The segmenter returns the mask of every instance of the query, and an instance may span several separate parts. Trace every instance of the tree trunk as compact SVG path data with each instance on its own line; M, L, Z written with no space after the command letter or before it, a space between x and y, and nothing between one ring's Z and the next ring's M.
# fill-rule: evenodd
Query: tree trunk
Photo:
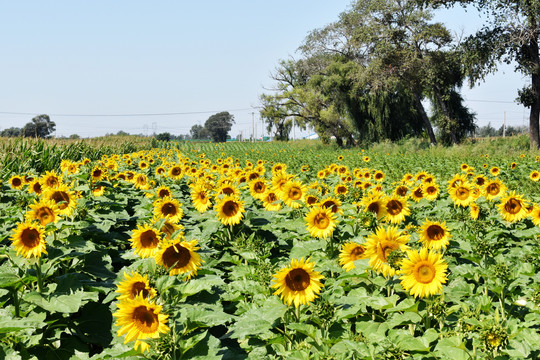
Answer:
M445 102L443 101L442 96L438 87L434 85L432 88L435 96L447 121L451 122L450 112L449 112ZM457 145L457 138L454 130L452 124L448 124L448 130L450 133L452 139L452 143Z
M539 133L540 103L540 60L539 51L538 36L534 36L531 41L530 46L530 53L532 65L532 75L531 73L533 101L531 107L529 121L529 126L530 148L534 150L538 149L540 144ZM533 24L531 24L536 30L536 21L532 20Z
M415 98L416 107L420 114L424 123L424 126L428 134L430 141L431 145L436 145L436 139L431 124L421 101L420 95L415 91L413 94Z

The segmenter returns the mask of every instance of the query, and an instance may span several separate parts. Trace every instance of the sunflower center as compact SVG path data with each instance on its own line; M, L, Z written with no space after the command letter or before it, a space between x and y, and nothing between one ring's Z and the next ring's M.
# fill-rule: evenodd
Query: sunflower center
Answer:
M334 213L337 213L338 209L338 208L337 204L330 200L329 201L325 201L321 206L331 210L333 214Z
M362 246L356 246L351 252L351 257L353 260L353 261L358 259L364 254L365 250L366 249Z
M67 208L70 200L69 196L66 192L62 191L56 191L52 194L51 198L57 203L60 210Z
M459 187L456 191L456 197L461 200L466 200L468 197L469 199L470 192L467 188L461 187Z
M479 186L483 186L485 182L485 179L481 177L478 177L476 180L476 184Z
M54 221L55 216L53 210L47 207L42 207L37 210L36 215L36 216L40 221L42 225L45 225L53 221Z
M330 219L324 214L320 213L315 216L314 221L315 226L319 228L320 229L325 229L329 226L330 222Z
M310 276L305 270L300 268L296 268L288 272L285 278L286 286L293 291L301 291L306 289L310 284Z
M339 194L345 194L347 192L347 188L343 186L341 186L337 188L338 195Z
M403 206L401 202L396 200L390 200L387 204L387 210L390 215L397 215L401 213L403 208Z
M22 185L22 180L19 178L13 178L11 182L14 187L18 187Z
M161 208L161 213L165 216L172 216L176 215L177 211L176 206L173 204L169 202L167 203L165 203Z
M441 240L444 236L445 232L443 228L441 226L437 225L430 225L427 229L427 235L430 240L436 241Z
M368 211L373 213L378 214L380 210L380 206L378 202L373 202L369 204L367 208Z
M421 198L423 197L423 193L421 188L417 188L413 193L416 198Z
M508 199L504 206L505 211L511 214L516 214L520 212L522 208L521 202L518 200L514 198L509 198L511 199Z
M493 184L489 184L486 189L487 193L493 196L499 194L500 190L500 188L498 184L494 183Z
M138 281L133 284L131 288L131 292L132 298L135 298L137 295L141 294L144 298L148 297L149 293L148 288L147 290L146 285L144 282Z
M173 176L177 176L181 174L181 169L178 167L174 167L171 169L171 173Z
M31 228L27 228L23 230L20 238L25 247L30 248L34 248L38 246L40 242L40 232L35 229Z
M47 177L46 183L48 187L56 187L59 183L57 178L55 177L49 177L48 179Z
M434 278L436 273L435 270L434 266L432 264L425 262L421 262L417 267L415 273L415 277L418 282L426 284L430 283Z
M189 250L179 244L175 244L175 245L168 247L164 252L162 257L164 265L168 268L174 267L176 269L181 268L187 265L191 259L191 255Z
M100 177L102 173L103 172L99 169L97 169L93 171L92 176L98 178L96 177Z
M140 235L140 241L143 248L155 248L159 244L159 240L154 231L152 230L147 230Z
M430 195L432 195L436 193L437 191L436 187L432 186L430 186L426 188L426 192Z
M264 192L266 187L265 187L263 182L256 182L253 188L256 193L262 193Z
M134 323L138 330L144 333L153 333L157 331L159 324L158 315L156 314L145 306L140 306L135 308L132 314L132 318Z
M314 196L308 196L306 200L306 202L308 205L312 205L316 203L317 202L317 198Z
M158 196L162 198L165 197L169 196L172 194L168 191L170 190L165 189L161 189L158 194Z
M400 196L405 196L407 194L408 188L403 186L401 186L396 189L396 194Z
M289 198L293 200L297 200L301 198L302 192L299 188L293 187L295 188L290 189L289 194Z
M223 212L227 217L231 217L236 215L238 213L239 209L239 205L236 201L230 200L228 202L227 200L223 206Z
M41 185L39 182L35 182L37 183L34 183L33 187L33 191L37 194L41 194L42 190Z

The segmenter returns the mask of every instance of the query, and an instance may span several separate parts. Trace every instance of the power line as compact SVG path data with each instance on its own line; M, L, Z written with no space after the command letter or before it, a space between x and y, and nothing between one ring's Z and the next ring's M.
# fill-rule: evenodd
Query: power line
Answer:
M156 116L166 116L187 115L200 114L215 113L223 111L233 112L242 111L251 111L255 108L260 108L258 107L250 107L252 108L229 109L230 110L208 111L182 112L158 113L143 113L121 114L48 114L49 116L64 117L133 117ZM1 112L0 110L0 114L13 115L39 115L44 113L15 112Z
M465 99L465 101L475 102L479 102L496 103L506 103L517 104L517 102L513 101L508 101L490 100L475 100Z

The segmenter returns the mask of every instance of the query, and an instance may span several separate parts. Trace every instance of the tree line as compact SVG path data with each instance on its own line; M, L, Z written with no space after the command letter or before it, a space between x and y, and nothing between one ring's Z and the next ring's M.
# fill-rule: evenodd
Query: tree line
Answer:
M26 123L24 127L20 128L16 127L7 128L0 131L0 137L24 137L45 138L49 138L55 132L56 126L55 122L50 120L49 116L45 114L40 114L42 115L35 116L30 122Z
M500 62L516 62L518 71L531 78L531 84L518 92L518 101L531 109L529 131L531 147L538 148L538 124L540 112L540 66L538 44L539 31L536 20L540 13L539 0L511 3L501 0L358 0L352 2L348 9L340 14L338 20L322 28L311 31L299 47L300 58L280 60L272 76L274 87L260 96L262 107L260 114L276 139L287 141L293 124L303 128L312 127L325 143L333 138L339 146L366 144L387 139L395 140L409 136L424 136L432 143L455 144L476 132L475 115L464 104L460 89L467 80L470 86L483 80L487 74L495 71ZM475 5L488 19L479 32L464 39L455 39L443 23L433 22L433 12L438 6ZM431 113L426 108L426 103L430 103Z

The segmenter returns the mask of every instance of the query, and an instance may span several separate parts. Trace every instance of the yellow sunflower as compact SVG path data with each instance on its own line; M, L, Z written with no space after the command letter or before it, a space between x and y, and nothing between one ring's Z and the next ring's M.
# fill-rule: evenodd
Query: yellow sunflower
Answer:
M438 294L442 292L442 284L447 282L446 274L448 266L444 259L442 258L442 254L431 252L426 248L422 248L419 253L416 249L407 251L407 257L401 261L400 280L403 288L416 298L417 297L423 298Z
M268 187L266 181L262 178L260 178L249 182L250 193L255 199L262 200L263 197Z
M494 179L489 181L488 181L485 185L483 189L484 195L487 200L492 200L498 197L503 197L506 191L506 186L498 179Z
M430 201L433 201L437 199L440 193L440 190L438 185L434 183L424 183L422 190L423 194L425 194L425 198Z
M385 177L385 176L384 172L378 170L373 174L374 180L379 181L383 181Z
M330 209L323 207L312 207L310 211L305 218L307 229L311 236L325 239L329 236L331 236L336 226L336 220L334 215Z
M166 239L170 239L173 235L184 236L184 233L180 230L184 229L183 225L174 223L167 219L162 219L155 217L151 221L153 228L158 229L164 235ZM175 234L178 231L180 231L179 233Z
M146 258L153 257L157 253L159 249L160 239L161 232L149 225L137 225L137 229L133 231L133 233L130 239L132 248L135 250L135 254L142 258Z
M105 170L98 166L96 166L91 170L90 175L90 179L94 182L96 182L102 180L105 176L106 173Z
M140 273L133 272L129 274L125 272L123 274L123 280L118 283L116 292L120 294L116 299L120 301L127 299L135 299L139 294L144 298L152 298L156 296L156 290L151 287L149 283L148 276L146 273L143 277Z
M449 194L455 205L459 206L466 207L473 201L472 192L472 185L468 182L463 182L458 185L454 187L449 188Z
M366 245L366 257L369 257L369 264L372 269L378 273L382 273L384 277L393 277L397 271L389 265L387 258L394 251L406 251L408 248L407 243L409 240L409 235L401 231L396 227L391 226L386 228L380 227L368 237Z
M50 200L54 201L57 205L60 215L69 216L76 207L76 196L74 192L70 190L70 188L66 185L62 184L54 188L47 188L43 193L43 198L46 200Z
M500 173L500 168L499 168L495 166L496 167L492 167L490 170L491 175L496 176L498 176Z
M339 255L339 263L347 272L355 268L354 261L361 259L367 259L366 253L366 249L364 245L352 242L348 242L343 245L341 251Z
M449 240L451 236L445 223L436 222L430 221L426 219L426 222L421 226L420 231L420 242L426 247L430 249L436 250L445 249L449 244Z
M243 217L243 213L245 212L244 203L238 197L232 196L226 196L221 198L218 202L214 207L217 213L218 219L225 225L229 225L231 226L240 223Z
M40 180L41 183L44 188L55 188L59 187L62 183L61 177L58 175L53 171L48 171L43 175Z
M12 189L14 189L18 190L22 189L24 185L24 178L18 175L13 175L8 181L9 184Z
M342 204L340 200L336 198L332 197L326 197L320 201L318 205L321 207L330 209L333 214L343 214L343 211L341 207Z
M540 172L536 170L532 170L529 176L529 177L531 180L536 182L540 180Z
M348 187L344 184L337 184L334 189L334 194L337 196L342 195L346 195L348 192Z
M363 197L361 202L363 206L365 212L370 212L376 215L378 219L383 218L386 214L386 196L382 193L372 193L367 196Z
M167 240L161 247L155 258L157 264L164 267L169 270L169 274L170 276L182 274L186 274L185 281L196 275L201 266L202 261L200 255L195 251L201 249L197 245L198 240L184 241L179 237L175 239Z
M212 205L207 189L203 186L199 185L196 185L191 187L191 197L193 205L198 212L203 213L209 209Z
M304 202L306 192L308 188L299 181L289 181L282 187L281 198L285 204L291 208L296 209L301 207Z
M527 206L526 202L521 195L517 195L513 190L507 196L501 199L498 205L499 211L502 215L503 219L509 222L517 222L528 216Z
M385 219L393 224L396 224L404 221L405 217L410 214L409 206L407 200L396 196L393 196L387 200L385 204L385 208L386 214Z
M311 194L308 194L305 199L306 205L311 207L312 206L313 206L319 202L319 198L315 195Z
M167 173L169 177L175 180L178 180L182 178L183 176L184 175L182 166L181 166L177 164L170 167Z
M161 186L157 188L155 192L156 194L159 198L172 197L173 195L171 189L167 186Z
M47 254L45 238L45 229L40 225L34 224L28 221L26 222L19 223L15 229L13 229L14 234L11 237L12 243L16 250L17 255L21 255L26 258L36 257L37 258L41 257L42 253Z
M263 205L267 211L277 211L281 209L281 203L276 194L274 191L267 191L262 199L263 203Z
M35 220L39 221L41 225L45 226L49 223L56 223L59 219L59 210L57 205L54 201L50 200L43 200L39 202L36 200L33 204L29 205L32 211L28 211L25 215L26 218L30 220Z
M394 195L401 197L406 197L408 196L409 188L405 185L398 185L394 190Z
M126 335L124 343L135 341L135 348L140 347L142 353L150 347L142 340L159 338L161 333L166 333L170 330L167 324L168 315L162 314L162 307L139 295L132 299L125 299L117 304L118 310L112 315L117 318L115 325L120 327L117 333L118 336Z
M28 184L28 189L27 189L29 193L34 193L37 195L41 195L43 190L43 188L39 179L35 179Z
M156 200L153 204L154 211L154 215L159 218L163 218L167 219L172 222L178 223L183 216L184 215L183 211L181 207L182 204L178 202L178 200L168 197L160 198Z
M273 295L280 295L280 298L289 306L294 303L295 307L313 302L323 286L321 281L325 277L313 269L315 264L308 259L304 261L304 258L299 260L293 259L290 266L283 268L273 275L274 279L271 288L276 289Z
M540 226L540 206L538 205L534 205L532 210L529 214L534 225L539 226Z

